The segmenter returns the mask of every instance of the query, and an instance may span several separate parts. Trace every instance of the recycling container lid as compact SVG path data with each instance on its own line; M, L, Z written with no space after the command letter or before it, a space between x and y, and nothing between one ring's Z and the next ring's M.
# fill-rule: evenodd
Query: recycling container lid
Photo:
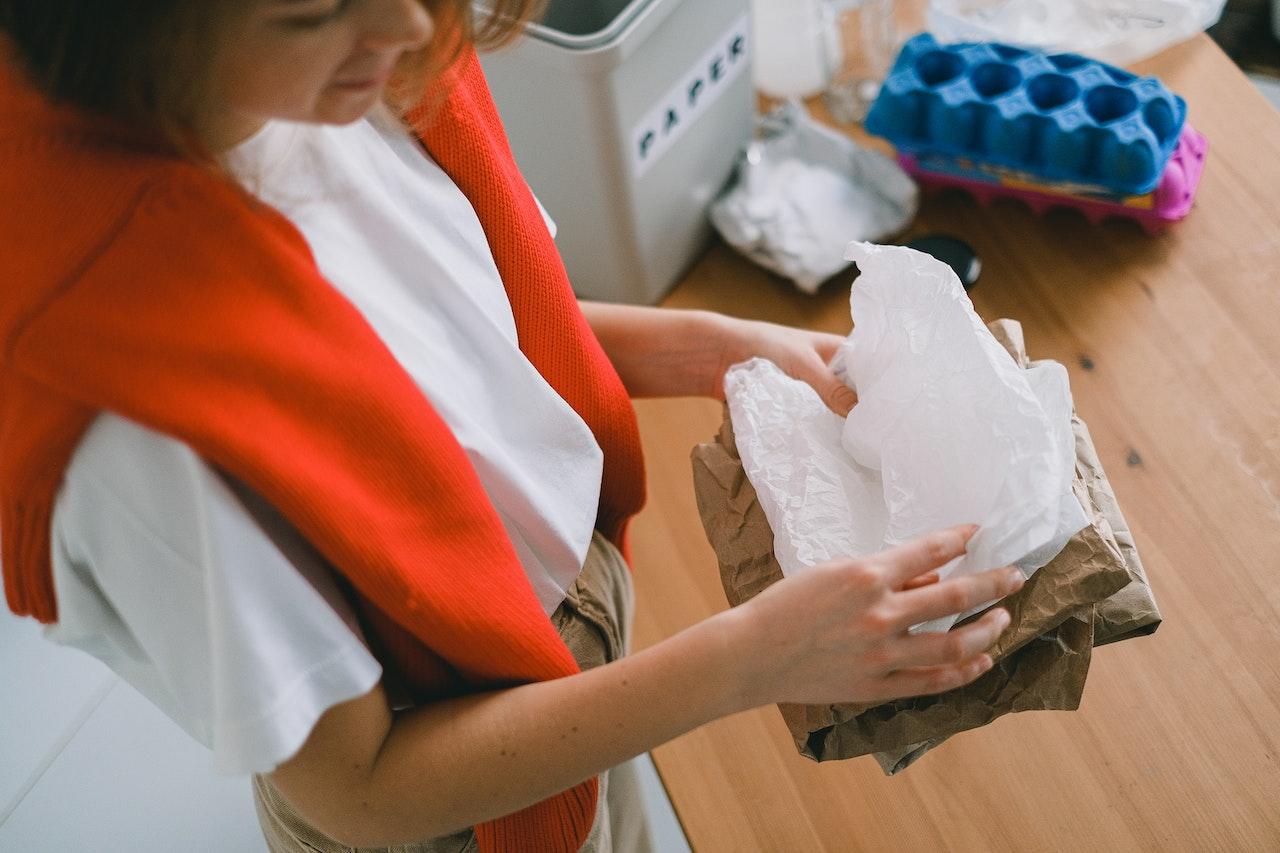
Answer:
M662 0L549 0L542 21L530 22L525 28L529 36L572 50L587 50L605 45L616 38L648 7L662 2ZM476 7L486 10L490 7L482 0L477 0Z

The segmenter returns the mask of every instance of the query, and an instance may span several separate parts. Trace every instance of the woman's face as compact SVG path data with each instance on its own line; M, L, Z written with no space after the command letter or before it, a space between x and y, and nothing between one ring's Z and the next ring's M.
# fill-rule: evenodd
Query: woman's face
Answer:
M433 25L430 15L417 0L250 0L242 13L229 22L213 63L213 90L206 139L215 150L233 145L251 135L269 119L341 124L358 120L379 100L390 73L402 54L423 47L432 37Z

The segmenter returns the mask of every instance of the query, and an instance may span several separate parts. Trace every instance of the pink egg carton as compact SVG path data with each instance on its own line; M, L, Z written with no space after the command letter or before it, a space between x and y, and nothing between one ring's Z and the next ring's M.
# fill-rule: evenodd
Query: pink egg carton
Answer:
M1118 217L1134 220L1152 234L1185 217L1191 208L1203 169L1208 140L1188 124L1184 124L1179 141L1154 190L1140 195L1098 193L1097 188L1068 182L1046 183L1019 171L955 156L929 153L901 154L898 162L926 189L961 188L983 203L1002 196L1020 199L1038 214L1058 206L1080 210L1091 223L1097 223L1107 218Z

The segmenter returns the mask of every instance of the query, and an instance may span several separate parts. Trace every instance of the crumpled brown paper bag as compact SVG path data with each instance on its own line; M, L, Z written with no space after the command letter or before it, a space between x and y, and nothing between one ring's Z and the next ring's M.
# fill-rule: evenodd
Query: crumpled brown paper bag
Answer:
M997 666L972 684L939 696L905 699L871 708L859 704L779 706L800 752L819 761L892 750L889 763L901 770L903 751L921 754L920 741L939 742L948 735L984 724L1005 713L1033 709L1072 709L1078 706L1092 644L1093 606L1086 603L1078 614L1060 613L1039 602L1042 597L1069 594L1078 598L1070 584L1040 584L1043 594L1031 600L999 641L1007 650L993 653ZM706 531L720 563L722 580L729 602L736 606L783 577L772 551L772 532L736 454L727 418L717 442L698 446L694 452L695 489ZM1056 624L1036 631L1035 624L1048 616ZM1051 571L1052 563L1035 573Z
M970 685L936 696L911 698L872 707L850 704L821 706L779 705L799 752L820 761L874 753L887 774L901 770L952 734L985 724L1006 713L1037 709L1073 709L1078 707L1093 644L1096 615L1094 605L1127 586L1136 575L1127 565L1107 517L1103 515L1093 496L1111 493L1093 454L1089 465L1077 465L1076 493L1086 510L1092 510L1092 523L1074 537L1061 554L1034 575L1019 593L1003 602L1014 618L991 651L997 666ZM695 491L704 527L720 562L722 582L731 605L738 605L783 577L773 553L773 534L738 457L728 416L715 441L693 449ZM1025 368L1026 362L1019 325L1010 321L998 321L991 330ZM1129 625L1120 608L1105 625ZM1092 446L1078 419L1077 444Z
M1087 426L1073 412L1073 431L1075 438L1077 472L1076 485L1083 483L1087 491L1089 504L1082 497L1082 506L1092 505L1110 527L1111 537L1123 558L1131 582L1105 600L1099 602L1095 610L1094 645L1099 646L1153 633L1162 620L1134 541L1097 454ZM1030 366L1020 324L1014 320L1002 319L991 323L988 328L1021 367Z
M1094 629L1094 645L1099 646L1153 633L1160 625L1162 618L1128 525L1121 513L1086 426L1081 421L1075 428L1077 459L1077 468L1088 487L1090 499L1109 521L1115 541L1123 557L1131 580L1127 586L1097 605Z

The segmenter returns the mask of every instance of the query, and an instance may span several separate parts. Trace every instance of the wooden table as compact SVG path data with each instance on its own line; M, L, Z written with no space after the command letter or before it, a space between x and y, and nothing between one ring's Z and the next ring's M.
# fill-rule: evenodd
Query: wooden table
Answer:
M707 725L658 749L653 754L693 848L698 851L901 850L1280 850L1280 117L1208 38L1203 36L1135 67L1162 79L1189 102L1191 122L1210 139L1209 158L1195 208L1186 220L1154 239L1125 222L1091 226L1072 213L1037 217L1012 201L986 207L957 196L926 200L913 232L941 231L959 235L978 249L985 268L972 296L981 317L1020 319L1032 357L1054 358L1068 367L1077 407L1090 429L1136 538L1166 620L1156 635L1098 649L1079 712L1017 714L955 737L896 778L885 778L871 758L817 764L798 755L775 707L762 708ZM638 403L650 477L650 503L633 527L639 601L637 644L651 644L728 606L693 501L689 450L712 436L722 418L719 404L693 399ZM665 302L843 333L849 328L847 285L829 284L817 297L806 297L717 244L707 253Z

